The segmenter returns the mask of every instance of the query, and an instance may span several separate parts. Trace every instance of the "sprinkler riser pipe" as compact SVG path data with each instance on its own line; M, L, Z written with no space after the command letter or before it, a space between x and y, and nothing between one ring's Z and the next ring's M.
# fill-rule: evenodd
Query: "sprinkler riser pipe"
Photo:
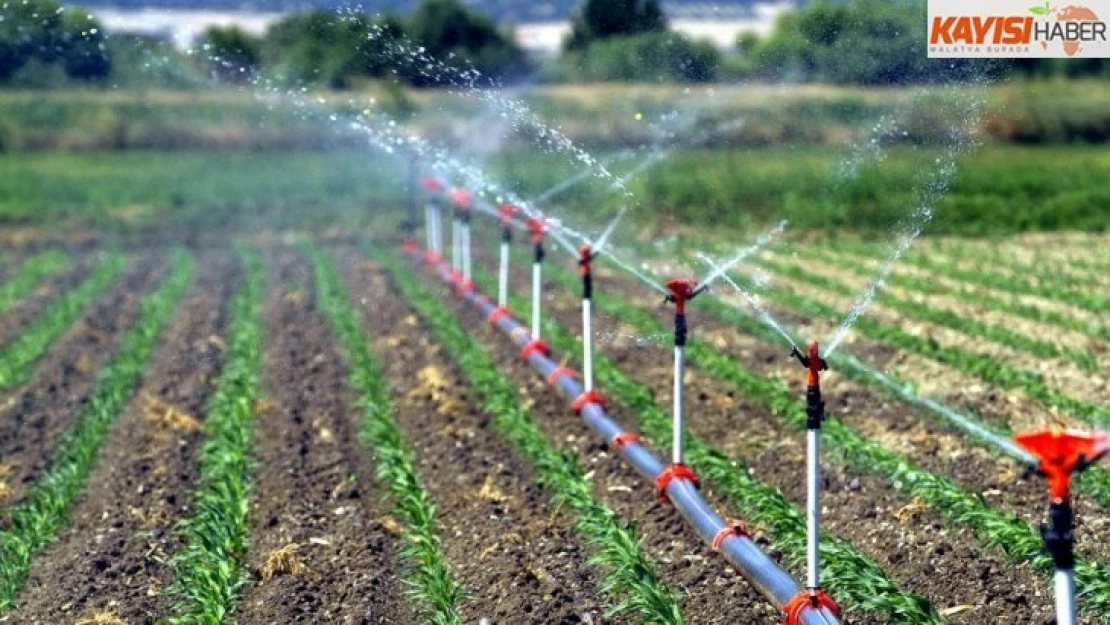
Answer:
M762 593L777 607L783 606L802 590L796 581L747 537L734 536L720 544L720 552L737 571L754 587ZM728 528L729 524L702 498L698 490L685 480L675 479L668 484L666 493L669 500L705 543L710 544L720 531ZM647 481L652 482L662 473L665 467L645 446L638 442L629 442L617 448L616 453ZM608 441L626 430L610 418L601 406L588 402L582 409L581 414L588 426ZM517 332L523 325L510 316L499 317L495 325L519 347L524 347L536 337ZM837 625L840 621L826 609L804 611L801 616L802 625ZM569 401L583 394L583 387L571 375L562 375L555 382L556 386ZM528 361L545 379L558 367L557 363L539 352L530 354ZM461 294L464 299L477 307L487 317L495 308L476 290ZM450 271L442 262L438 267L444 282L449 279Z
M808 429L807 435L807 588L815 590L820 588L819 573L820 479L819 467L820 437L820 431L816 429Z
M533 263L532 272L532 322L531 333L533 338L537 340L540 339L541 293L542 264L538 260Z
M593 352L592 341L593 334L592 327L592 300L586 297L582 301L583 343L583 379L586 392L594 390L593 361L592 356Z
M470 228L469 223L464 222L462 227L463 253L463 264L462 269L464 280L469 281L471 278L472 263L471 265Z
M434 228L432 213L432 208L429 204L425 204L425 224L426 244L427 250L435 250L433 227Z
M674 378L673 401L673 439L672 462L676 464L682 464L684 457L684 378L685 368L684 345L674 345Z
M1077 620L1076 612L1074 571L1070 569L1057 569L1054 575L1056 618L1056 625L1077 625Z
M461 226L457 216L452 221L452 270L456 271L460 271L461 267L461 253L460 244L461 234L460 232Z
M441 254L443 245L442 241L441 222L441 217L439 208L436 204L429 202L428 207L431 218L432 244L431 249L438 254Z
M503 240L500 245L499 283L498 298L498 307L507 307L508 284L510 253L509 243Z

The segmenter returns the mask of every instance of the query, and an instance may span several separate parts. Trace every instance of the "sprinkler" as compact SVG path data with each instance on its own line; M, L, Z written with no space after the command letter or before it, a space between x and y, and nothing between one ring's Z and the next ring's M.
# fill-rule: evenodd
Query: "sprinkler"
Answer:
M547 230L547 222L541 218L534 217L529 219L527 225L531 235L534 251L532 271L532 301L531 336L533 340L540 340L541 291L542 265L544 257L544 236Z
M498 303L499 308L507 308L508 283L510 252L510 246L512 241L513 223L514 218L520 212L518 208L508 203L503 203L497 208L500 216L501 234Z
M822 398L820 386L820 372L828 369L827 362L819 356L819 344L815 341L809 344L808 354L803 354L795 345L792 349L791 356L795 357L808 370L806 395L807 433L807 591L812 602L820 601L819 596L823 594L820 584L819 575L820 468L819 463L820 441L820 430L825 414L825 404Z
M1048 478L1050 495L1049 522L1040 526L1046 552L1053 558L1055 572L1056 624L1061 625L1076 625L1076 612L1074 571L1074 515L1070 498L1070 481L1073 475L1088 467L1110 451L1110 432L1093 432L1048 430L1018 434L1014 438L1017 443L1041 460L1036 468L1038 472Z
M673 433L672 465L676 467L684 467L684 396L685 349L688 333L686 317L686 304L705 289L700 288L696 279L688 278L679 278L668 281L665 286L669 292L665 300L675 304L674 344Z
M578 261L582 282L582 297L584 388L587 393L594 393L594 384L592 350L592 300L593 290L592 261L598 257L627 210L623 208L593 243L586 242L578 249Z
M454 188L451 192L451 199L455 209L456 225L456 238L457 242L453 249L453 280L463 289L474 286L471 277L470 235L470 213L471 195L467 190L460 188Z
M427 259L429 263L437 263L442 260L441 212L438 198L444 187L435 176L426 176L423 181L423 187L428 196L425 206L425 217L427 241Z

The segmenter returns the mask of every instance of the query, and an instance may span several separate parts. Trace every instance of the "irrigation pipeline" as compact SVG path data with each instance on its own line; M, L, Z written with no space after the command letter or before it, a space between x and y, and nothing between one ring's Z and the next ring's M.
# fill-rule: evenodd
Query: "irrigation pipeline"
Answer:
M507 334L521 350L521 356L572 402L571 407L627 462L643 477L658 485L660 498L671 503L704 541L721 554L755 587L787 614L787 623L805 625L835 625L840 622L835 610L797 600L809 595L794 579L758 547L740 524L727 522L701 497L695 481L669 471L640 441L636 434L625 430L607 415L604 402L597 394L587 394L570 369L558 365L551 358L550 350L541 340L533 338L528 329L511 316L507 308L495 305L488 297L479 293L472 283L464 285L448 263L433 260L416 249L409 252L414 259L422 259L438 270L445 282L455 287L455 292L482 312L493 326Z

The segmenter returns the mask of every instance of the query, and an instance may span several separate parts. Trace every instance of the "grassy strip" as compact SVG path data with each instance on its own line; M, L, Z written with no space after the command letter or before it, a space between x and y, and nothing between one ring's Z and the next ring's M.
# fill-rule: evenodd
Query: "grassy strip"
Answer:
M168 591L178 598L170 623L209 624L226 622L238 597L239 591L249 578L242 560L247 550L251 460L250 456L255 410L260 394L261 345L263 330L260 308L264 265L253 251L239 250L245 276L243 284L228 304L229 325L225 364L214 393L208 403L204 427L205 441L198 458L199 481L193 496L195 515L181 522L178 530L185 546L173 557L174 580Z
M16 271L9 280L0 287L0 314L6 313L19 301L30 293L47 277L59 271L68 265L68 257L63 253L56 250L50 250L36 255L25 261Z
M190 283L193 265L191 257L179 251L174 258L171 272L161 285L143 301L136 324L123 337L118 351L109 364L99 372L93 393L80 410L74 425L58 442L52 454L49 466L28 492L23 502L5 512L0 533L0 614L11 608L31 566L33 556L51 542L67 523L70 505L83 488L97 460L100 448L112 424L133 396L157 342ZM108 267L117 272L120 261L109 261Z
M336 337L350 369L350 383L358 395L357 403L366 413L359 431L359 439L372 451L377 463L376 475L392 494L394 514L405 521L402 556L406 561L409 593L421 607L420 622L447 625L463 623L456 606L463 600L464 589L452 576L442 551L441 540L435 529L436 507L430 495L423 487L416 471L412 453L405 443L400 429L396 424L389 389L369 349L371 338L361 327L359 312L348 292L333 261L314 248L305 248L305 253L313 266L319 307Z
M93 273L75 288L63 294L49 304L28 327L0 351L0 392L8 390L28 380L35 364L56 340L61 337L70 326L77 321L83 312L120 274L126 265L126 260L121 254L113 253L101 259Z
M961 285L957 288L943 285L929 279L910 274L902 274L895 272L886 278L887 283L925 295L956 296L961 300L1045 324L1110 341L1110 328L1101 325L1090 323L1072 316L1022 303L1016 296L999 297L971 286ZM836 254L835 263L862 275L873 275L878 268L868 266L857 257L849 252ZM872 255L869 259L877 258Z
M983 545L1001 548L1014 563L1030 562L1044 574L1052 570L1052 561L1042 550L1042 540L1038 530L1015 515L992 509L981 495L966 492L948 479L918 468L907 458L887 450L877 443L861 436L830 413L823 429L823 447L832 458L855 471L876 475L894 484L905 496L916 499L947 518L953 526L970 528ZM732 357L698 342L695 338L686 349L693 365L719 380L730 383L743 393L759 402L791 428L799 432L805 430L804 403L781 381L757 376L744 368ZM1075 570L1082 611L1104 622L1110 622L1110 565L1078 560ZM651 314L634 306L602 297L595 298L595 306L648 334L667 332L668 328ZM570 286L575 278L564 270L547 272Z
M595 499L590 484L573 458L550 445L527 411L513 386L499 370L492 357L427 288L417 282L412 274L395 259L373 249L372 256L396 277L402 294L424 319L480 396L483 410L493 416L493 425L536 469L541 485L550 492L558 506L565 506L577 514L575 530L587 540L595 552L588 562L602 573L599 590L616 602L610 615L625 614L634 615L639 622L677 624L684 621L675 593L659 579L655 564L644 555L639 538L633 527L620 521L615 512Z
M984 323L949 310L933 308L921 302L900 299L888 291L882 290L876 295L879 301L890 308L915 320L923 320L1043 358L1057 358L1071 361L1085 371L1092 372L1097 368L1097 361L1093 352L1065 349L1053 342L1034 338L999 325ZM834 279L808 272L798 266L762 258L755 262L778 274L851 299L858 295L857 289Z
M806 558L807 539L805 514L776 488L754 478L743 463L730 460L725 454L695 435L689 433L685 443L688 457L704 481L713 485L714 491L725 496L732 505L744 511L746 518L766 529L777 547L785 553L792 568L802 567ZM886 615L884 622L914 625L943 623L934 606L921 596L901 590L879 565L846 541L825 534L820 546L827 587L837 599L844 601L849 614L859 611ZM651 389L627 376L610 360L600 353L594 352L594 369L598 382L608 397L626 406L638 419L640 429L659 445L670 446L673 433L670 415L660 408ZM581 341L549 315L543 321L544 336L551 346L581 364ZM510 301L515 310L527 310L530 304L527 298L512 293ZM481 269L474 273L479 282L488 288L494 285L490 275Z

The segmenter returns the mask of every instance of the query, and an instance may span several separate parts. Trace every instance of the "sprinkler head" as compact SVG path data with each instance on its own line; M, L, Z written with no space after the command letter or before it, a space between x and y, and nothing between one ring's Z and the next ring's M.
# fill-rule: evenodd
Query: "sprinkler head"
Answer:
M802 366L808 369L812 386L819 378L820 372L828 370L828 365L827 361L819 356L818 342L814 341L809 344L808 354L804 354L799 350L797 346L793 346L790 355L798 360Z
M679 313L684 313L686 302L694 298L701 291L698 291L698 280L691 278L678 278L667 281L664 286L671 292L666 296L665 301L675 303Z
M579 265L584 268L588 267L590 263L596 256L589 244L583 244L579 249Z
M520 209L509 203L503 203L498 206L498 212L501 218L501 225L507 227L511 225L513 218L520 213Z
M461 210L469 210L471 201L471 193L465 189L459 188L452 188L450 195L452 201L457 208Z
M1036 432L1029 432L1015 435L1014 439L1017 443L1040 459L1037 471L1048 478L1050 483L1050 495L1054 501L1066 501L1069 496L1070 479L1072 475L1088 467L1110 451L1110 432L1087 432L1072 430L1047 430Z
M541 243L547 230L547 224L543 219L535 218L530 218L528 221L527 226L531 234L534 243Z
M443 190L443 186L439 180L439 179L433 176L425 176L422 182L422 185L425 190L430 193L437 193Z

